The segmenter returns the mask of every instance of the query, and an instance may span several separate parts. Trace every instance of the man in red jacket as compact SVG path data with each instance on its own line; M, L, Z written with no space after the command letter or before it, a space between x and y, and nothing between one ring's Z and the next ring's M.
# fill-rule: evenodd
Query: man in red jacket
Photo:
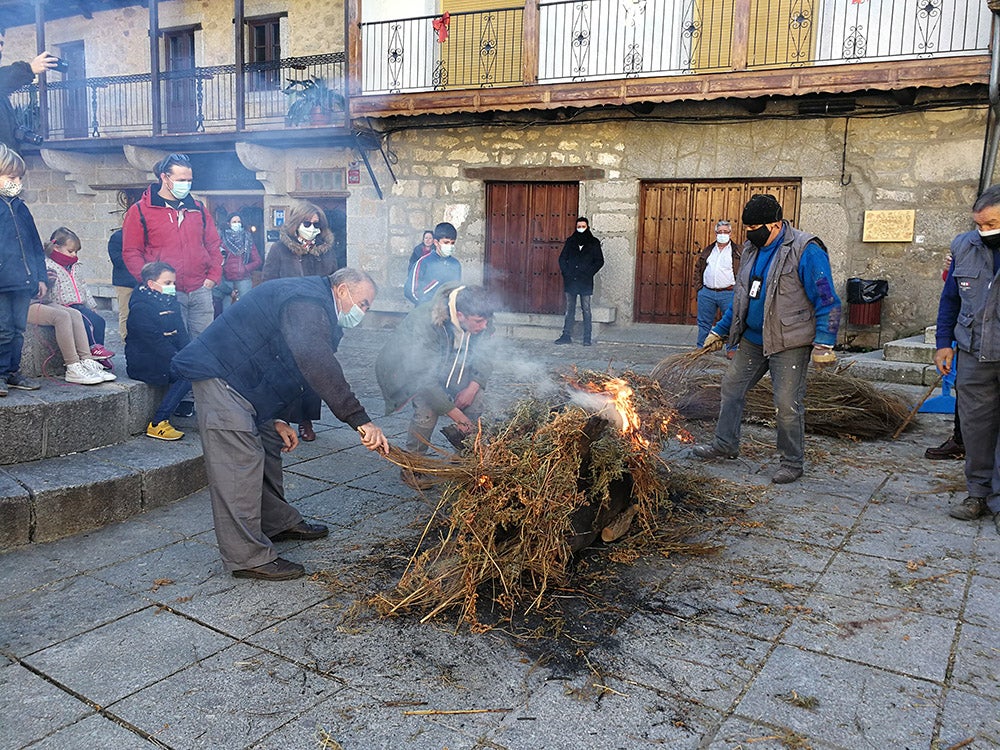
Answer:
M221 280L222 260L218 231L204 204L189 196L193 175L191 163L185 154L170 154L152 167L160 182L146 190L141 199L126 212L122 229L123 259L130 273L140 281L142 267L149 262L165 262L176 270L176 290L184 322L192 340L210 325L214 317L212 290Z

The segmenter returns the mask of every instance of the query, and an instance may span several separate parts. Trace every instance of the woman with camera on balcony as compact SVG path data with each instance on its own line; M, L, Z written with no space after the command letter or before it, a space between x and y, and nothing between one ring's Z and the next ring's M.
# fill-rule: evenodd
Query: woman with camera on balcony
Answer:
M323 211L312 203L301 203L293 207L285 224L281 227L279 241L272 243L267 253L262 272L263 280L292 277L327 276L337 270L337 259L334 250L334 237ZM316 437L312 422L320 418L321 401L316 393L307 388L297 404L293 405L285 416L286 421L299 423L298 434L303 441L312 442Z

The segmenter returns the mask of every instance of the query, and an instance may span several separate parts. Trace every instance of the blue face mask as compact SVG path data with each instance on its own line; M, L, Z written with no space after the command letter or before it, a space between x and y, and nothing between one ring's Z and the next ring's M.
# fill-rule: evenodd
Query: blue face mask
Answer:
M172 186L170 189L171 194L178 200L183 200L189 194L192 182L188 181L172 182Z
M338 324L343 328L352 328L358 326L366 313L357 304L353 302L353 298L348 288L348 295L351 299L352 303L352 307L348 312L344 313L338 311Z

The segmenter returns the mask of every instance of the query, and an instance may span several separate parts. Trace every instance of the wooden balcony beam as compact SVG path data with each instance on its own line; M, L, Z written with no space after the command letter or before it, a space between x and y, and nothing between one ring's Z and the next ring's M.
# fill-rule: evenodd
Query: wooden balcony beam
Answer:
M966 84L987 84L989 77L989 57L984 54L962 57L751 70L676 76L473 89L456 89L388 95L362 95L351 99L351 115L378 117L466 112L508 111L626 104L644 102L704 101L728 98L738 99L769 96L795 96L814 93L847 93L868 90L889 91L912 87L946 88Z

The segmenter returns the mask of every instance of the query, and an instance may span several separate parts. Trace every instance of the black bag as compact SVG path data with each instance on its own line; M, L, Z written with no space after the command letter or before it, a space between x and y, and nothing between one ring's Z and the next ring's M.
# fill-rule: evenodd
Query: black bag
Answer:
M887 296L889 287L887 280L868 280L857 278L850 278L847 282L847 302L850 304L869 304L880 301Z

